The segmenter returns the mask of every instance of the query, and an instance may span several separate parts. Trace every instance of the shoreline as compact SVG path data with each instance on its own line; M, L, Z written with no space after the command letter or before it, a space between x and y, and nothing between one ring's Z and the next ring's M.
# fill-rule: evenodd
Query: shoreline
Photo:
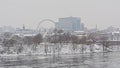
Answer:
M116 52L120 52L120 51L112 51L110 52L95 52L89 53L91 52L81 53L66 53L60 54L56 53L54 54L48 53L47 55L45 54L36 53L28 54L0 54L0 57L6 57L9 56L7 57L12 56L10 57L14 56L12 57L23 56L50 56L57 55L55 56L64 55L87 55L92 54L103 53L107 53Z

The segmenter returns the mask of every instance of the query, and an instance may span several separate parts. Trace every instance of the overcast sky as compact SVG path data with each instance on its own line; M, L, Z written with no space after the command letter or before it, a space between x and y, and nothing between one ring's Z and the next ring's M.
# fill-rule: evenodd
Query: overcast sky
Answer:
M57 18L73 16L74 17L81 17L83 23L89 28L94 28L96 24L97 24L99 28L103 29L104 28L112 25L115 26L120 27L120 0L0 0L0 26L8 25L16 27L22 27L23 23L24 24L29 28L36 28L38 23L43 19L51 19L55 21L57 21Z

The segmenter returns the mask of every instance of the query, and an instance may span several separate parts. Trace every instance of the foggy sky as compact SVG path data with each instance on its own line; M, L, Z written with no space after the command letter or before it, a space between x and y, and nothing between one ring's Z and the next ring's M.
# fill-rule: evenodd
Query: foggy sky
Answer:
M58 18L65 17L73 16L74 17L81 17L83 23L89 28L94 28L97 23L98 27L98 28L102 29L112 25L118 27L120 27L120 4L120 0L0 0L0 26L4 26L4 25L8 26L9 25L15 27L22 27L22 26L24 23L26 27L31 28L36 28L40 20L41 21L43 19L51 19L55 21L57 21Z

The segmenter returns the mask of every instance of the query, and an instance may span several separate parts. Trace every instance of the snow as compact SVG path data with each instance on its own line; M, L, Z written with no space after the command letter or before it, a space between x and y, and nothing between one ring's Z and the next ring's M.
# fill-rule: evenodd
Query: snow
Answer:
M78 53L82 53L82 47L83 49L83 53L90 53L91 51L90 45L84 45L80 44L78 45L78 44L74 46L78 46L75 48L75 50L73 50L73 45L71 43L67 44L62 44L62 46L59 44L53 44L47 43L46 45L48 46L46 50L47 50L47 54L59 54L57 53L62 54L69 54ZM1 56L11 56L26 55L46 55L45 50L45 44L43 43L39 45L36 47L36 50L33 50L33 45L27 46L29 45L23 45L23 49L21 53L17 54L17 50L16 52L17 47L14 47L10 48L10 54L9 54L6 52L5 52L1 54L0 55ZM103 48L102 45L92 44L92 52L103 52ZM4 49L1 45L0 48L0 52L4 50ZM61 46L60 50L58 50L58 48L56 47Z

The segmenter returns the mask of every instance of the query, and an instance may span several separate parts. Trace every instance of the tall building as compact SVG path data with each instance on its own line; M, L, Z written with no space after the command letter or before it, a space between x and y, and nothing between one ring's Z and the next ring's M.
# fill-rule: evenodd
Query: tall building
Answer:
M68 17L64 18L59 18L59 20L56 24L56 28L59 29L60 29L71 32L76 31L83 31L84 29L84 25L85 24L81 23L81 19L77 17Z

